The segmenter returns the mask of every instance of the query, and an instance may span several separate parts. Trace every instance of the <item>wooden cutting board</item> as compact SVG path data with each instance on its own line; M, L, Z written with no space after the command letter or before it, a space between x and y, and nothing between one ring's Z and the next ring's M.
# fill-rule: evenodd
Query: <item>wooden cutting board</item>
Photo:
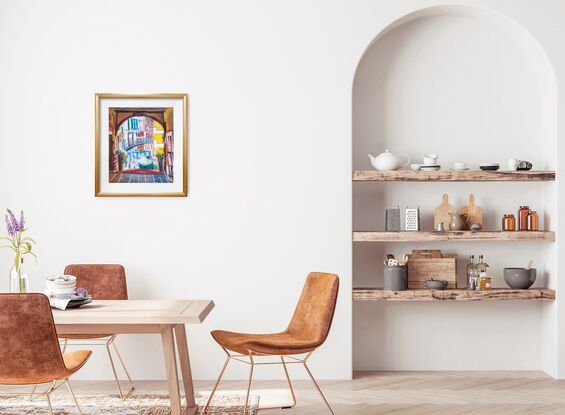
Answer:
M445 231L449 230L450 213L456 213L456 209L451 205L449 203L447 194L443 194L443 199L441 204L435 208L434 221L434 229L437 229L437 225L440 223L443 223Z
M407 269L408 273L408 289L426 289L426 279L439 279L448 281L447 289L453 289L457 288L457 282L456 261L457 255L453 254L442 254L440 250L413 250L411 255L408 255Z
M479 223L483 228L483 215L482 208L476 205L475 204L474 194L470 194L469 199L469 205L465 206L461 209L461 214L467 218L465 226L468 230L472 223Z

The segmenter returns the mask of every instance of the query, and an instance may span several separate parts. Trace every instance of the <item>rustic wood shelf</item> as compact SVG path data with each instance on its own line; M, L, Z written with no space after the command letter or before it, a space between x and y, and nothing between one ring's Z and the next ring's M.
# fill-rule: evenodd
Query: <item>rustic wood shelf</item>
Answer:
M453 289L440 291L436 291L427 289L399 291L386 291L376 288L353 288L353 301L393 301L416 302L443 301L477 301L486 300L490 301L511 300L555 300L555 291L547 288L531 288L527 290L501 289L495 289L483 291L478 291L462 289Z
M407 170L387 171L381 171L372 170L368 171L353 171L353 181L405 181L409 182L414 181L445 182L464 182L468 181L483 182L505 182L512 181L527 182L554 181L556 176L555 171L487 171L477 170L459 171L443 170L428 172Z
M481 231L477 232L465 231L449 231L445 232L427 231L353 231L353 242L423 242L446 241L544 241L551 242L556 240L555 232L551 231Z

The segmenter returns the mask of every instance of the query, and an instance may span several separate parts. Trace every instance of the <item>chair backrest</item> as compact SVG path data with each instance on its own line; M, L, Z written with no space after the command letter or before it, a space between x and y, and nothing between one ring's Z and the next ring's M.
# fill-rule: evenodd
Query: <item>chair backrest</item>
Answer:
M290 323L287 329L288 333L298 338L317 343L317 347L323 344L327 337L331 326L338 297L339 283L339 277L334 274L313 272L308 275L301 295Z
M125 271L123 265L112 264L73 264L66 267L64 273L70 275L77 277L77 286L85 289L91 294L94 299L103 300L123 300L128 299Z
M0 384L28 384L47 379L55 379L63 377L66 371L60 348L48 298L44 294L34 293L32 294L0 294Z

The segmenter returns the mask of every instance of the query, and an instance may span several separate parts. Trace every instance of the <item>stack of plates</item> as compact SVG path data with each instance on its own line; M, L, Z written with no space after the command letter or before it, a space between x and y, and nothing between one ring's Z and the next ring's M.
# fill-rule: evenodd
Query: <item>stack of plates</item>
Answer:
M76 286L76 277L69 275L57 275L46 278L46 294L50 296L62 299L71 299L74 293Z
M92 297L89 296L85 297L81 297L74 295L73 296L67 305L67 308L77 308L81 306L92 302Z

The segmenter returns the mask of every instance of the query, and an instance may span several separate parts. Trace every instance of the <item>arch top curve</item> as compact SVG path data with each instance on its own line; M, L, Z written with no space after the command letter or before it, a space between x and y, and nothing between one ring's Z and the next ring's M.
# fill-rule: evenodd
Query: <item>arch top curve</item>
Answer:
M547 168L557 166L557 129L558 121L557 80L552 62L542 45L527 28L510 17L489 8L471 5L439 5L419 9L404 15L393 21L377 33L362 53L355 69L352 85L353 95L358 88L361 76L367 83L367 76L373 77L373 82L384 82L374 77L394 77L397 85L401 85L399 78L414 73L416 62L409 62L399 69L406 73L389 72L385 70L392 55L385 56L379 64L380 75L366 74L364 62L374 61L374 51L386 44L389 50L394 47L399 53L406 52L421 63L421 58L426 53L418 48L423 45L434 55L446 45L451 48L452 53L461 57L460 61L472 62L477 52L482 55L477 48L469 50L462 48L453 47L453 43L446 44L446 37L436 36L436 20L440 23L439 28L447 22L457 37L459 32L465 39L473 39L475 46L484 41L485 50L492 46L486 33L490 33L500 39L504 39L515 58L519 53L523 57L520 63L516 60L515 64L529 66L539 94L539 135L546 144L543 149L543 160ZM500 68L485 60L483 66L471 65L478 69L477 76L481 76L494 69L504 82L505 75ZM418 34L418 28L424 26L431 28L425 34ZM478 32L467 32L459 26L470 27ZM395 106L385 106L385 112L395 111ZM510 76L514 70L506 64L505 69ZM442 63L436 58L437 69L442 70ZM526 67L514 66L513 67L524 71ZM514 99L522 99L516 94L512 94ZM436 78L433 82L442 82L441 78ZM504 49L500 49L498 53L505 54ZM413 30L412 36L406 34ZM367 64L374 67L375 62ZM466 22L460 19L472 19ZM459 82L467 82L462 78ZM418 96L413 97L418 100Z
M544 48L534 36L521 24L509 17L501 13L485 7L466 5L437 5L416 10L398 18L381 30L366 47L361 56L356 67L354 78L364 58L371 47L383 37L401 26L420 19L442 16L456 16L477 19L497 27L504 32L520 47L529 58L540 78L543 88L556 95L556 79L553 66Z

